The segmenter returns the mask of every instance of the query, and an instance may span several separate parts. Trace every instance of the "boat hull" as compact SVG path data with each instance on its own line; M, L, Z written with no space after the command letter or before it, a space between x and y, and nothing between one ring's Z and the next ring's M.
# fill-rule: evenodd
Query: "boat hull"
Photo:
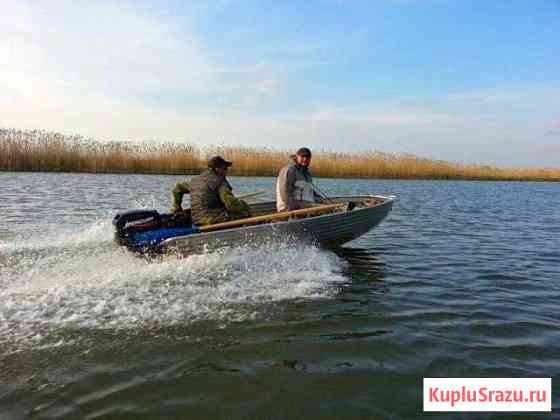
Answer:
M277 240L291 240L304 241L326 247L337 246L353 240L367 233L380 223L388 214L392 208L394 197L368 196L356 196L354 197L335 197L328 200L337 203L374 199L379 203L373 206L356 208L350 211L336 213L301 219L222 230L176 237L165 240L160 245L161 252L187 254L203 252L221 247L245 245L256 245ZM257 211L265 211L274 206L273 202L258 204L252 207Z

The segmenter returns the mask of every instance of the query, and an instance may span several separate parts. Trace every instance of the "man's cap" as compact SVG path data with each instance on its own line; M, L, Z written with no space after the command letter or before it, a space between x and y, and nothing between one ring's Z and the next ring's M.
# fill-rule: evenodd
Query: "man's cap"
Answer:
M225 168L230 167L233 163L230 161L225 160L225 159L220 156L214 156L208 160L208 162L207 166L210 168Z
M305 147L304 147L297 149L296 155L303 156L307 156L311 157L312 155L312 154L309 148Z

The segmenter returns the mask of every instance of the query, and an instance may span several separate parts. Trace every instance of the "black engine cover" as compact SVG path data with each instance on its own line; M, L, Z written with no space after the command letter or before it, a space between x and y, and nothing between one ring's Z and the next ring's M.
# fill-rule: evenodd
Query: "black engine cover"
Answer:
M112 222L116 229L118 234L133 233L149 230L158 229L161 225L161 215L155 210L134 210L120 213L115 216Z

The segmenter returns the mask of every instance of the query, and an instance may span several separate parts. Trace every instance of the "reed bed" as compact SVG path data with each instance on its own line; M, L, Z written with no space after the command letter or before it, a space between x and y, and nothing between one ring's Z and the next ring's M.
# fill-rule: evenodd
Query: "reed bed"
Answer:
M185 174L198 173L203 166L199 150L188 144L145 142L140 143L130 142L102 142L77 135L66 135L40 130L26 130L0 129L0 171L40 171L108 173L162 173L166 174L179 173Z
M291 151L264 148L224 147L200 148L190 144L177 143L113 141L105 142L76 135L67 135L41 130L0 129L0 171L47 171L70 172L111 173L183 174L195 174L202 171L209 156L219 154L235 163L229 172L233 175L248 176L275 176L280 168L288 162ZM402 155L374 151L362 153L340 153L328 151L316 151L313 156L312 171L315 176L341 178L429 179L465 180L560 181L560 169L539 169L501 168L477 165L468 165L424 158L406 154Z

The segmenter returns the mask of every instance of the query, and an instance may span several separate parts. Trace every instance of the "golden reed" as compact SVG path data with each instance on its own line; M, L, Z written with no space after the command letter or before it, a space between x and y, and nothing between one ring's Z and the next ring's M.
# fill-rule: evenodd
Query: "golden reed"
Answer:
M219 154L235 162L230 175L255 176L276 176L279 170L287 161L290 152L258 148L228 147L199 148L188 144L149 142L136 143L130 142L102 142L76 135L67 135L41 130L0 129L0 171L48 171L71 172L112 173L184 174L197 174L204 168L207 157L214 154ZM314 153L312 167L314 175L319 177L354 178L417 179L560 181L560 169L513 169L474 165L467 165L416 157L412 155L400 155L378 152L356 153L340 153L323 151Z

